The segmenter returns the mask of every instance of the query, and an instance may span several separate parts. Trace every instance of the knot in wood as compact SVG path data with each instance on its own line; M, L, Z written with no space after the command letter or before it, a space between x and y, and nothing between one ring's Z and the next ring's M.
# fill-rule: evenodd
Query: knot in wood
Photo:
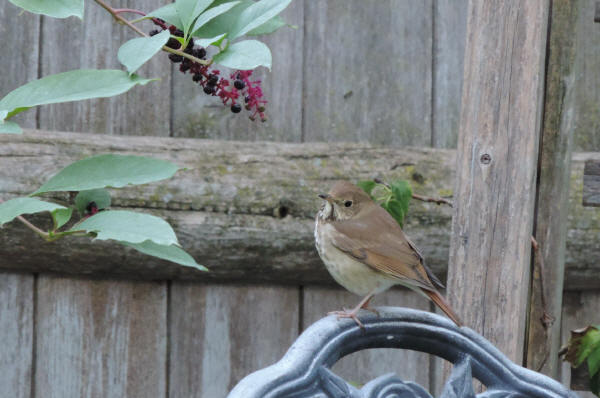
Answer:
M490 155L486 153L482 154L480 158L480 162L485 165L489 164L491 161L491 155Z

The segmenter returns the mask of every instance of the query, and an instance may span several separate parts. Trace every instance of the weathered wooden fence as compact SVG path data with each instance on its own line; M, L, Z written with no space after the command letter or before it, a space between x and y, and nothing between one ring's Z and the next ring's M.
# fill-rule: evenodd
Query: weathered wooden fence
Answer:
M119 137L103 140L97 136L46 134L65 144L52 146L38 134L27 134L22 138L1 138L0 201L24 193L67 161L101 150L145 153L195 163L204 175L182 174L171 184L201 185L208 193L195 192L198 203L186 203L185 192L164 207L161 200L140 205L134 198L151 196L153 187L118 195L118 206L147 206L173 222L183 243L202 262L234 282L226 284L128 251L114 250L102 244L44 244L16 225L2 231L0 242L0 267L6 270L0 276L0 384L3 396L30 397L128 396L133 397L219 397L248 372L276 361L302 329L329 311L355 302L355 296L325 284L329 281L312 250L311 219L314 205L307 193L327 186L333 178L397 176L412 178L418 191L443 195L453 191L452 151L428 149L404 151L396 148L406 145L437 148L454 148L457 142L466 22L466 0L295 0L284 16L296 26L266 39L274 52L273 73L261 73L269 100L269 122L255 124L208 99L188 77L171 68L166 56L152 60L139 74L163 79L116 98L36 108L18 116L25 127L54 131L81 131L99 134L305 143L324 141L337 143L294 146L170 140ZM0 59L0 96L32 79L72 69L119 67L115 54L122 40L133 36L91 2L86 2L85 21L49 19L20 12L12 3L0 3L0 28L5 56ZM600 248L600 210L581 206L583 161L592 155L576 154L572 165L562 329L564 337L571 328L600 322L600 284L597 280ZM574 152L600 152L600 24L593 25L593 0L579 1L572 93L564 107L573 117ZM348 380L360 382L391 371L425 385L437 382L441 366L419 353L375 351L346 358L335 368ZM441 275L445 271L451 212L431 204L415 204L407 230ZM429 310L431 305L410 292L395 290L378 297L376 304L399 305ZM247 186L261 186L261 170L271 168L263 183L272 195L235 194L227 200L227 185L244 188L243 178L253 180ZM234 158L240 150L257 158L277 157L278 165L248 170L247 160ZM113 1L127 7L156 8L163 1ZM234 170L221 173L215 164L227 160ZM407 157L416 164L387 171ZM279 219L282 206L291 214ZM369 143L354 146L336 142ZM298 177L306 173L303 188ZM223 201L209 200L216 193ZM269 248L269 239L279 242Z

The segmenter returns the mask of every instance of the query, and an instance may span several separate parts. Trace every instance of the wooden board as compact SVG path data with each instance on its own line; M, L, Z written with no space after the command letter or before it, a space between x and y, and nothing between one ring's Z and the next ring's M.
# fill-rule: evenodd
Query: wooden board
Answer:
M600 290L590 290L592 291L574 292L565 292L563 300L562 325L561 326L562 333L561 340L561 345L566 344L570 337L570 330L582 328L591 325L596 325L600 324ZM570 365L564 361L561 366L560 380L567 386L570 386L571 375L570 374ZM583 392L578 391L578 396L582 398L595 398L595 395L590 392Z
M600 25L594 22L595 0L580 1L575 44L575 64L572 78L575 86L574 98L569 105L569 109L574 115L574 151L600 151L600 75L598 71L600 67Z
M262 80L261 87L268 102L266 106L267 122L263 123L259 120L253 122L249 120L247 111L243 109L241 113L234 114L215 97L210 97L203 93L201 86L193 83L189 74L184 75L175 68L173 74L173 98L172 117L173 129L172 136L183 137L230 139L249 141L265 140L276 141L299 142L301 138L302 125L303 61L302 45L304 36L304 0L294 0L282 14L285 21L298 27L297 29L285 27L271 35L252 38L262 41L268 45L272 53L272 68L270 72L264 68L258 68L254 73L253 80ZM232 72L223 68L224 73L228 75Z
M169 369L169 397L198 397L209 398L226 396L228 391L247 374L276 362L282 357L298 335L299 315L298 288L292 287L187 284L174 282L171 286L169 312L169 340L170 344Z
M25 12L20 8L7 1L2 1L0 5L0 35L3 39L3 56L0 60L0 98L22 85L38 78L40 48L39 44L40 24L40 15ZM27 128L36 128L37 109L30 109L10 119L16 122L22 127Z
M454 200L456 204L453 220L448 277L448 292L451 303L467 326L482 334L510 358L518 363L522 362L529 293L531 238L533 226L537 161L544 81L544 66L549 5L548 1L519 3L507 2L482 2L471 0L469 6L460 130L457 158L457 180Z
M433 110L432 115L433 121L432 146L442 148L455 148L457 143L460 114L464 52L465 48L467 10L468 0L435 0L434 4L433 19L433 81L432 96Z
M538 176L538 190L536 204L535 236L541 248L534 253L534 270L532 277L526 363L527 367L555 378L558 370L558 355L560 335L560 323L565 266L565 253L568 225L571 154L573 124L573 116L568 107L568 103L573 97L573 88L569 77L572 73L575 54L575 35L578 7L580 2L576 0L556 0L552 2L545 89L544 118L541 141ZM554 324L550 321L547 317L554 318Z
M589 206L600 207L600 160L595 160L589 159L585 164L583 182L583 206Z
M304 70L304 90L303 141L359 141L393 146L406 145L431 145L432 0L411 2L399 0L357 1L337 0L319 0L308 3L305 9Z
M33 346L34 308L34 276L30 274L0 273L0 342L0 384L3 396L14 398L31 398L32 367L34 354Z
M167 327L167 291L165 282L150 282L138 283L103 280L85 280L41 275L38 281L36 323L36 351L35 396L52 398L89 397L164 397L166 389Z
M144 77L161 78L159 82L153 82L143 86L137 86L127 93L116 97L45 106L40 108L39 126L50 130L67 131L83 131L110 134L122 134L168 136L170 129L170 63L165 54L159 54L141 68L136 73ZM117 58L118 48L127 40L138 37L136 33L124 26L115 23L110 14L93 2L85 1L84 22L76 18L58 19L44 17L41 38L41 76L82 68L93 69L123 69ZM161 0L138 0L132 1L120 0L110 2L113 7L139 8L149 12L165 4ZM154 26L149 22L145 22L140 25L142 30L149 32Z
M395 373L404 380L414 381L429 389L429 354L406 350L382 349L370 349L354 353L343 358L335 364L332 370L346 380L361 385L379 376L390 373ZM302 326L304 330L313 323L326 316L328 312L340 310L344 307L352 308L360 301L360 297L337 287L304 287L304 293ZM391 289L377 296L371 302L373 306L405 306L411 308L426 310L430 309L428 300L421 296L407 289Z

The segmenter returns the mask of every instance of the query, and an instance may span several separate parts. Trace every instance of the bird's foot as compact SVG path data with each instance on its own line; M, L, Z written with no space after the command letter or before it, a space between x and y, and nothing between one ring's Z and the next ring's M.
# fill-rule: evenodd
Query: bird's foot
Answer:
M365 328L361 321L359 320L357 316L358 312L359 309L354 309L351 311L347 311L349 310L345 309L342 311L333 311L328 313L328 315L333 315L337 316L338 320L342 318L350 318L354 320L360 328L364 330Z
M380 312L376 309L372 307L367 306L363 306L362 309L372 312L379 317L381 316Z

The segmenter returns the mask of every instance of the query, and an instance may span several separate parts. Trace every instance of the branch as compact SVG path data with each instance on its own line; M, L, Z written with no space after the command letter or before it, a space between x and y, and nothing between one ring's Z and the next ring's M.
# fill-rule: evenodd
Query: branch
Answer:
M46 232L42 230L28 221L23 217L19 215L19 216L15 217L26 226L33 231L39 235L43 238L47 240L49 239L49 234Z
M451 207L453 207L453 206L452 202L446 199L442 198L436 198L418 195L413 193L411 198L418 200L426 202L430 202L435 203L439 205L442 204L446 204Z

